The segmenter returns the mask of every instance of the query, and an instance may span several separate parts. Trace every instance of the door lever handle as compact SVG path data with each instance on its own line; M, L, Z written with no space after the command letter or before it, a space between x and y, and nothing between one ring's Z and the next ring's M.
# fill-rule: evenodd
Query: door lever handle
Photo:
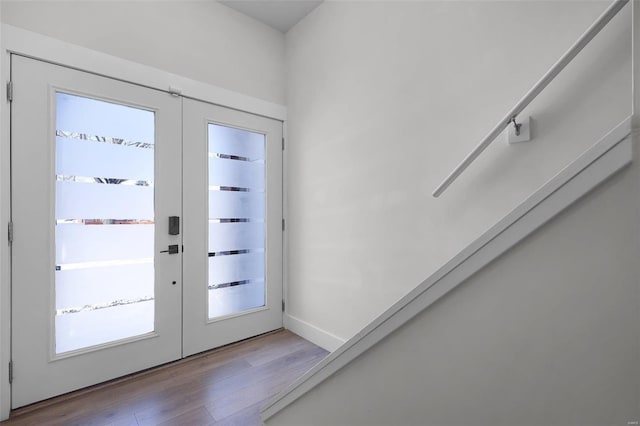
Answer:
M169 245L167 250L160 251L160 253L177 254L179 253L179 247L176 243L175 245Z

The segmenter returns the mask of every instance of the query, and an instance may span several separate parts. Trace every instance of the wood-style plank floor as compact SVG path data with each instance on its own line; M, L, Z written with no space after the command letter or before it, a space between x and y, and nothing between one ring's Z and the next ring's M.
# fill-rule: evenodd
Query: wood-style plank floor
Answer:
M183 426L228 425L248 426L261 424L259 410L267 401L327 355L326 351L287 331L282 330L274 332L105 383L48 400L15 410L8 421L1 422L0 426L9 425L102 425L125 426L169 425Z

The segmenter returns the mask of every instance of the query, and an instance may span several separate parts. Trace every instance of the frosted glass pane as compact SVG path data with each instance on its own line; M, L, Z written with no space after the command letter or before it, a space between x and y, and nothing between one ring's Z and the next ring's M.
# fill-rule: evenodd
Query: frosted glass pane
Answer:
M244 249L264 248L265 237L264 228L264 223L215 223L211 222L209 225L209 252L217 252Z
M153 263L140 264L71 270L56 271L56 310L77 308L87 305L99 305L119 300L131 300L154 295L154 272Z
M148 333L153 331L154 315L154 301L148 301L140 303L118 306L108 308L56 316L55 322L56 330L56 352L61 353L127 338Z
M209 218L215 220L209 222L209 281L209 318L232 314L265 305L265 252L265 226L263 222L265 215L265 137L261 134L218 125L209 124L209 166L208 173L209 195ZM250 222L216 222L215 219L250 219Z
M263 163L214 158L210 158L209 163L209 185L238 187L243 188L248 188L254 191L264 191L264 176L265 168Z
M97 177L116 177L139 180L154 180L154 149L144 149L98 142L56 137L56 174Z
M149 219L154 217L154 187L148 187L101 184L91 184L57 181L56 186L57 195L56 212L57 219L96 218L141 219Z
M264 253L250 253L216 257L209 257L209 284L214 285L240 281L251 279L262 279L264 275Z
M155 135L155 114L149 111L118 104L62 93L56 93L56 126L57 130L75 132L106 137L114 137L143 142L154 143Z
M265 305L265 294L263 281L236 286L209 290L209 317L213 318L263 306Z
M153 112L127 106L60 93L56 93L56 177L56 201L55 208L56 230L55 314L56 352L60 353L147 333L154 330L154 168L155 118Z
M56 238L58 242L56 246L56 264L93 261L112 260L132 258L148 258L154 255L153 247L147 243L154 239L154 225L95 225L73 224L56 225Z
M264 160L265 156L265 136L261 134L219 125L209 124L209 153L218 153L243 157L253 160Z
M222 191L209 191L209 218L213 219L220 218L242 218L263 219L265 208L265 193L242 192Z

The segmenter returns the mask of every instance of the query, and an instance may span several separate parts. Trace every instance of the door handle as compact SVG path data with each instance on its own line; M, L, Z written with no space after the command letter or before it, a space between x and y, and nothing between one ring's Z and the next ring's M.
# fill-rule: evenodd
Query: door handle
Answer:
M179 253L179 247L176 243L175 245L169 245L167 250L160 251L160 253L177 254Z

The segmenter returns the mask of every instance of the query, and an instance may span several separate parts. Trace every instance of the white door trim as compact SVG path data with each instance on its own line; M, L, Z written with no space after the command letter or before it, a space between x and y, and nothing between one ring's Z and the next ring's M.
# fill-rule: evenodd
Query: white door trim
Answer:
M194 80L151 67L79 46L36 33L2 23L0 30L1 47L0 52L1 81L0 88L4 89L11 76L10 63L10 52L68 67L97 74L164 91L177 90L184 96L282 121L286 121L286 107L226 89ZM11 392L8 367L11 357L11 290L10 247L6 239L6 227L11 217L10 194L10 105L3 93L0 102L0 420L8 419L10 413L11 401Z

